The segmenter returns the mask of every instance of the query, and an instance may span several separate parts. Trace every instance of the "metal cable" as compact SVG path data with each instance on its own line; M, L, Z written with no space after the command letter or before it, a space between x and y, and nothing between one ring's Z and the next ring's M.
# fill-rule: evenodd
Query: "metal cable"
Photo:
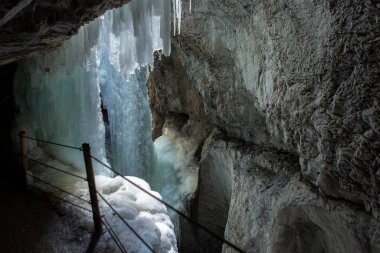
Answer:
M32 140L40 142L49 144L59 146L68 148L77 150L81 150L81 148L80 147L76 147L68 145L61 144L53 142L48 141L35 138L24 135L20 135L20 137L21 137Z
M35 179L47 185L64 193L71 196L76 198L80 200L88 203L89 205L90 203L90 201L75 195L67 191L52 184L46 181L45 181L38 177L32 175L28 173L26 173L26 175Z
M103 224L107 230L110 235L111 236L122 253L128 253L127 251L114 231L105 218L101 216L101 220ZM92 211L88 209L71 202L57 196L47 191L45 191L37 187L30 185L28 185L28 187L33 188L42 192L45 194L47 194L50 196L69 204L86 211L91 213ZM26 174L30 176L32 175ZM34 177L34 178L38 179L35 177Z
M115 242L117 246L120 250L120 251L124 253L128 253L124 246L121 242L119 238L117 236L115 232L104 217L101 217L101 220L106 229Z
M246 253L234 244L221 237L214 232L202 225L193 220L189 217L171 205L160 199L149 192L137 184L130 180L126 178L106 164L101 161L95 157L91 155L91 158L110 170L117 175L122 177L125 180L144 192L163 204L191 223L202 229L216 238L234 249L239 252ZM38 139L30 137L23 135L19 136L24 138L41 142L54 145L73 149L83 151L82 147L75 147L52 142ZM141 241L153 252L154 251L133 229L113 208L104 198L98 191L98 194L122 220ZM30 160L45 166L49 168L54 169L61 172L87 181L87 179L83 177L61 170L49 165L45 164L26 156ZM62 199L61 200L68 202Z
M110 170L117 175L120 176L125 180L141 190L152 197L166 206L177 213L179 215L184 218L189 222L200 228L222 242L226 244L235 250L241 253L245 253L245 251L239 248L239 247L223 238L217 234L206 227L200 224L189 217L188 216L177 209L163 200L157 197L129 179L121 175L121 174L114 170L108 165L104 163L95 157L91 155L92 158L99 163ZM102 197L100 194L99 195Z
M115 232L104 217L97 213L96 215L101 216L101 221L107 230L110 235L114 240L121 252L126 253L128 252L117 236ZM98 192L97 193L117 215L140 240L154 253L154 251L149 245L124 219L121 215L116 212L116 211L104 197ZM78 199L86 202L90 204L90 201L87 200L75 195L52 184L28 173L24 173L28 176L36 180L49 186L62 192ZM93 212L88 209L76 204L55 195L50 192L41 189L31 185L27 185L30 187L38 190L50 196L81 209L89 212ZM87 181L87 178L82 177L72 173L59 169L47 164L38 161L28 156L19 155L25 157L29 160L49 168L81 179ZM77 150L83 151L82 147L77 148L77 147L70 146L52 142L30 137L23 135L19 136L24 138L53 145L69 148Z
M97 191L97 193L103 200L111 209L122 221L138 238L151 252L155 253L154 249L138 234L125 219L121 216L107 200Z
M77 178L81 179L85 181L87 181L87 178L71 173L57 168L53 166L43 163L32 158L28 156L23 156L25 157L29 160L30 160L38 164L42 165L46 167L63 173L66 174L70 175Z
M52 197L62 201L78 208L88 212L92 213L92 211L88 209L71 202L57 196L47 191L45 191L37 187L30 185L27 186L30 187L45 193L46 194Z
M109 222L105 219L104 215L100 215L100 214L95 208L93 211L96 216L100 217L100 219L102 223L105 227L108 232L113 239L120 250L120 251L124 253L128 253L124 246L121 242L112 228L109 224Z

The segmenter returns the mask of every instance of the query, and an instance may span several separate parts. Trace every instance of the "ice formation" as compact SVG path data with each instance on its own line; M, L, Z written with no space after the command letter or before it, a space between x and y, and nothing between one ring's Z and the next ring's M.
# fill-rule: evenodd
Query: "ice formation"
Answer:
M166 130L164 134L155 140L154 145L157 159L153 172L151 186L162 194L165 199L169 199L173 204L180 208L186 197L194 192L197 185L198 175L198 166L194 164L193 157L193 148L190 142L188 143L176 133L171 131Z
M153 66L153 50L162 49L164 55L170 55L171 5L173 6L173 25L174 33L180 34L182 5L181 0L139 0L131 1L128 5L107 12L102 16L79 30L78 34L66 42L56 51L26 60L19 64L15 81L15 98L20 112L16 125L16 131L25 130L29 136L77 147L84 143L90 143L93 155L124 175L141 177L154 184L154 189L162 190L165 198L176 204L187 191L179 185L187 182L189 177L183 177L181 168L188 165L181 152L180 146L176 145L172 138L165 136L159 139L156 144L158 163L154 165L155 157L154 148L151 136L151 126L146 83L148 65ZM146 196L121 183L120 178L110 179L108 170L98 163L94 163L97 173L104 176L97 176L101 190L120 211L150 241L152 246L165 252L176 252L176 246L173 228L167 216L165 207ZM83 154L78 150L41 144L37 147L36 142L29 142L36 151L41 148L54 159L43 157L53 163L55 158L71 167L83 168ZM130 235L127 229L123 230L115 220L115 224L121 236L132 252L144 252L148 250L139 244L138 239ZM149 185L137 178L130 177L149 190Z
M170 0L157 1L149 0L133 1L121 8L106 12L103 16L80 29L77 35L68 41L57 51L24 61L19 67L15 82L15 92L20 109L22 122L17 123L20 127L26 130L28 135L56 142L78 146L85 142L90 143L94 155L106 162L106 133L109 140L111 154L108 158L113 168L122 174L147 178L154 156L151 135L150 116L146 86L146 65L153 65L153 50L162 49L164 54L170 54ZM79 167L83 165L80 151L45 146L50 153L61 160ZM104 128L103 120L108 123ZM103 115L99 108L103 107ZM100 167L97 172L102 172Z
M100 90L97 84L95 57L87 57L87 64L85 52L86 48L83 42L84 33L82 28L79 34L65 43L63 47L55 52L27 60L19 64L15 79L15 85L14 89L16 102L19 108L19 114L17 120L17 129L25 130L27 135L38 138L76 147L80 147L82 143L90 143L93 155L105 161L104 132L104 124L99 110L100 104L99 94ZM46 152L66 163L78 167L83 167L83 155L77 150L49 145L41 145ZM98 167L97 171L104 171Z
M177 252L176 239L173 225L167 213L166 207L160 202L143 192L135 186L129 183L121 177L111 178L103 176L96 176L96 183L100 191L111 205L113 205L117 212L121 214L128 223L148 244L156 252L165 252L172 253ZM151 252L133 233L133 232L126 227L112 211L105 202L101 201L101 211L107 220L112 224L114 229L120 240L129 252ZM152 191L148 183L141 179L136 177L125 177L160 199L162 197L156 192Z
M182 1L180 0L172 0L173 10L173 24L174 34L180 34L181 25L182 7Z
M193 195L196 189L198 182L198 166L193 160L195 150L197 146L193 144L176 132L165 128L163 135L158 138L154 141L154 146L157 159L152 174L150 183L152 188L160 192L164 199L176 208L186 213L186 207ZM179 216L174 212L169 209L168 211L171 219L174 225L178 241L180 240L179 236L180 224Z

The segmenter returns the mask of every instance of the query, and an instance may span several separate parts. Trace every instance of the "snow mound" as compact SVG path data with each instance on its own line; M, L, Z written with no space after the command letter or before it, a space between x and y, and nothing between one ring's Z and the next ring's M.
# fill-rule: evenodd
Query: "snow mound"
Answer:
M102 195L125 220L144 240L155 252L170 253L178 252L176 239L174 231L174 227L167 213L166 206L126 180L119 176L114 178L100 175L96 176L97 189ZM114 214L111 208L100 198L100 204L101 212L114 230L128 252L137 252L135 253L151 252L143 242L122 222L118 216ZM148 183L141 179L136 177L127 176L126 178L160 199L162 198L159 193L152 191Z

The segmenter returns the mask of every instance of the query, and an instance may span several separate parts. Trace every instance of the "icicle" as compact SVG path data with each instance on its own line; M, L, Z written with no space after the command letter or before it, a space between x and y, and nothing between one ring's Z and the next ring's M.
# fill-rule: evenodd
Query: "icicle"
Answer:
M173 12L173 25L174 35L179 34L180 34L181 24L181 18L182 8L182 4L181 0L172 0Z
M189 12L191 15L192 11L192 0L189 0Z
M175 36L176 34L176 19L177 21L176 16L176 0L172 0L172 5L173 11L172 9L173 17L173 30Z
M178 34L180 34L181 24L181 20L182 16L181 18L182 10L182 2L181 0L177 0L177 22L178 30Z
M170 31L171 25L170 10L171 12L170 0L164 0L159 2L163 3L161 4L163 5L159 7L162 8L162 12L161 10L162 15L160 21L160 36L163 42L163 53L166 57L170 55L171 47L171 42L170 38L171 34L170 35L171 29Z

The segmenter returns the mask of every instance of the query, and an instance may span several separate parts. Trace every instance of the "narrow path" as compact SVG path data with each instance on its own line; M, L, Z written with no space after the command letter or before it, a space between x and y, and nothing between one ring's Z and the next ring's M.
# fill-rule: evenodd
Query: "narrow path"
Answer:
M49 199L45 196L37 192L30 191L26 193L16 192L0 192L0 253L76 253L87 252L88 247L92 247L91 240L93 225L92 220L79 210L70 207L66 207L55 201ZM93 249L92 253L109 253L118 252L107 234L103 234L98 242Z

